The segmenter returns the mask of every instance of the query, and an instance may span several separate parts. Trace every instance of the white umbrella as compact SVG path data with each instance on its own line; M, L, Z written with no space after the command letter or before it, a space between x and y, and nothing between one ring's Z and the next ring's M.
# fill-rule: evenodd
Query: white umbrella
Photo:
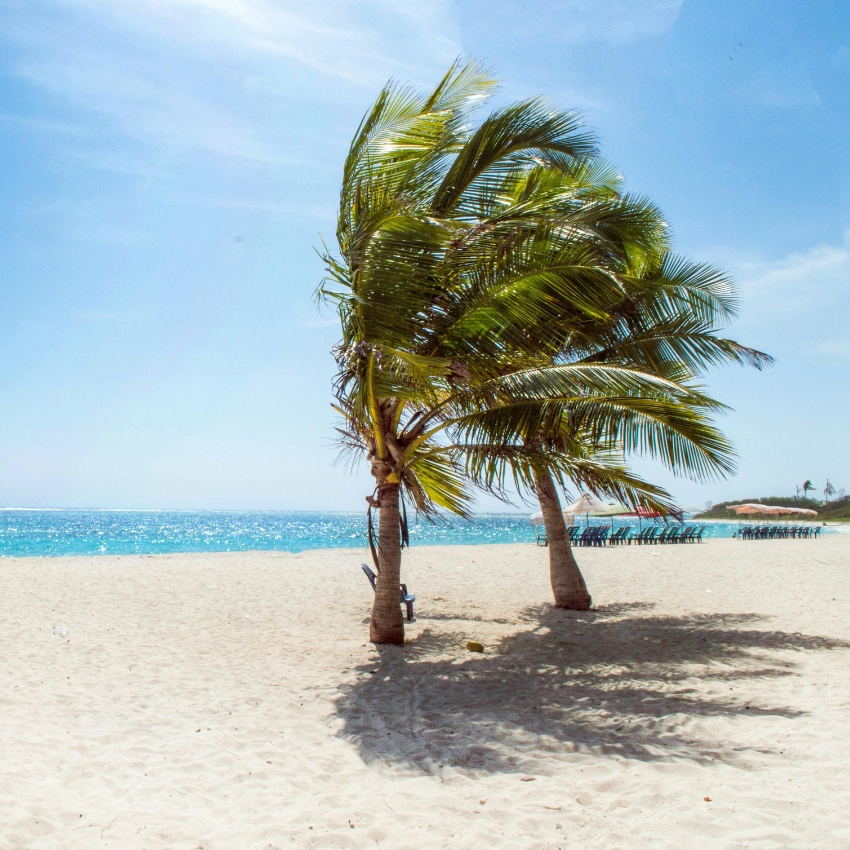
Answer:
M585 514L586 521L589 525L589 516L602 517L611 517L613 526L613 517L622 514L630 512L628 508L615 502L605 502L592 494L587 493L583 493L580 498L566 508L564 513L579 514Z
M629 512L628 508L615 502L604 502L596 496L585 492L581 497L565 509L564 513L583 514L594 516L614 516Z
M538 512L530 516L530 521L533 527L534 526L544 525L544 520L542 512ZM564 520L567 525L572 525L574 520L573 515L566 510L562 511Z
M565 509L567 512L588 514L603 510L608 506L597 497L588 493L583 493L579 498Z
M611 517L629 512L629 508L614 502L604 502L593 494L583 493L580 498L562 510L566 525L573 525L575 514L585 514L586 516ZM544 525L543 512L538 512L530 516L530 521L533 526Z

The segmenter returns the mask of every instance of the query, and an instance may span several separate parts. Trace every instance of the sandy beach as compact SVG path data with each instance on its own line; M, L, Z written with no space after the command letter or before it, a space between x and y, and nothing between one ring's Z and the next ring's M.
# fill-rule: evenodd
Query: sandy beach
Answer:
M546 550L526 545L415 548L404 555L404 577L417 597L417 617L404 648L375 648L367 642L371 590L358 567L365 554L359 550L0 560L0 848L226 850L234 848L639 848L845 848L850 845L850 687L850 535L835 534L816 541L713 541L700 545L578 551L597 609L585 614L550 607ZM467 652L467 640L482 641L485 654ZM52 633L56 624L69 628L67 638Z

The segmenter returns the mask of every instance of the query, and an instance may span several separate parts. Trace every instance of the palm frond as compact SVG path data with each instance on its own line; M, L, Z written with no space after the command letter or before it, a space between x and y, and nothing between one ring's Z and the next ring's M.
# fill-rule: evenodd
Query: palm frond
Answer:
M669 507L669 495L631 474L625 465L626 456L642 453L659 459L675 472L702 480L734 470L732 447L712 422L726 408L695 383L708 368L729 362L763 369L771 358L720 334L736 309L736 287L722 271L671 253L669 226L654 202L624 191L621 174L597 155L595 140L575 112L557 111L539 97L499 108L474 125L475 112L496 86L491 72L478 62L456 62L429 93L390 80L359 125L344 164L337 229L338 252L322 249L326 275L315 295L338 312L341 326L334 391L341 418L340 445L345 456L365 455L386 481L399 482L408 501L428 516L441 509L467 516L473 486L503 494L511 475L515 486L531 491L535 474L543 467L563 485L572 484L637 505Z
M495 112L481 123L459 152L435 194L432 203L433 214L443 216L450 212L452 206L475 184L476 191L487 191L488 182L505 170L514 168L516 163L522 161L531 162L533 158L550 151L577 157L585 157L595 152L595 141L589 133L580 132L581 121L577 113L552 111L542 99L532 99L509 106Z

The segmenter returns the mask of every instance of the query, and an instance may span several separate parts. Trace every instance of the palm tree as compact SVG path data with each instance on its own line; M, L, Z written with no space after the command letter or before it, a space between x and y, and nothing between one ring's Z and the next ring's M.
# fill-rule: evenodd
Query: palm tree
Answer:
M804 499L807 499L807 492L815 490L815 488L811 481L812 480L807 479L802 486L802 490L804 494Z
M632 501L664 499L664 493L597 459L598 447L639 445L674 462L684 457L695 468L726 468L729 446L705 419L707 408L693 387L620 364L558 362L557 355L580 322L607 322L628 294L616 269L662 262L656 247L663 241L663 222L652 204L611 191L587 191L585 186L605 171L593 158L596 147L574 113L553 111L540 100L523 101L494 112L473 129L471 112L494 87L491 77L474 63L453 66L434 91L426 95L389 83L360 125L345 163L337 231L338 255L324 252L328 275L318 294L337 308L342 328L334 390L343 447L368 459L376 485L368 504L378 508L377 583L369 636L376 643L403 643L403 623L397 598L406 501L428 517L443 509L467 517L476 476L468 474L471 459L497 446L535 456L530 468L582 480L604 475ZM566 435L577 447L570 456L559 448ZM566 410L575 424L567 431L559 424ZM514 445L533 435L530 445Z
M610 310L610 320L584 327L559 355L583 363L604 363L625 365L687 385L700 378L708 366L732 362L761 369L773 361L767 355L716 335L724 322L736 314L736 300L731 282L720 271L663 253L658 266L644 268L637 289L628 274L622 275L630 294L621 306ZM551 525L550 570L556 607L583 609L591 604L569 545L560 505L556 502L548 511L543 508L544 500L552 504L553 487L545 473L538 478L537 489L549 538ZM662 457L669 469L697 480L731 471L731 462L706 467L699 463L699 457L689 453L678 457ZM681 401L710 413L723 407L698 393ZM614 446L624 443L637 449L627 416L620 424L623 429L615 434ZM611 495L611 489L604 486L594 488L591 483L590 489L599 494ZM654 507L667 514L668 505L655 503Z
M467 443L460 446L466 459L467 474L482 488L506 499L506 468L510 466L513 488L521 493L534 493L540 505L547 536L551 586L556 607L577 610L589 610L592 602L585 580L573 555L558 493L571 485L635 506L647 507L667 512L672 506L669 494L631 474L616 452L607 451L565 428L561 434L538 434L537 438L511 442L508 436L503 443ZM568 423L570 415L567 411L563 423Z
M556 369L567 371L585 387L578 392L552 389L546 399L516 398L455 419L450 429L456 436L455 448L466 460L466 473L480 487L506 499L508 480L520 494L533 493L538 497L549 543L550 580L556 607L587 611L592 601L570 545L557 491L571 485L637 507L648 507L668 514L674 508L669 494L631 474L624 464L624 455L641 451L659 459L675 472L687 474L698 480L733 470L731 446L710 423L710 415L721 406L694 388L661 380L653 386L651 380L657 376L620 366L603 366L612 383L598 389L585 386L594 380L584 370L588 367L582 363ZM628 383L638 377L639 386Z
M653 259L632 259L614 268L625 290L622 302L609 306L606 317L569 315L559 326L561 344L552 361L556 363L623 365L678 382L681 389L701 376L708 366L730 361L763 369L772 360L767 355L716 335L723 324L736 314L735 290L726 276L712 267L693 263L668 253L662 240ZM629 490L622 489L624 467L607 463L595 467L591 476L586 469L564 469L564 456L587 458L587 451L602 453L638 447L634 427L642 425L628 408L615 411L616 428L608 421L606 440L600 444L600 411L591 407L597 433L592 439L587 432L579 439L579 415L575 402L548 398L545 403L550 429L546 452L533 454L544 436L537 421L512 445L517 435L503 430L479 447L464 446L472 463L467 472L483 487L504 496L505 465L512 466L515 489L534 493L539 500L549 543L550 576L556 606L582 610L589 608L592 600L571 550L557 492L566 482L635 505L637 495L641 504L667 512L671 507L668 495L632 478ZM726 456L722 462L705 464L698 452L687 451L661 457L673 471L699 479L731 470L731 450L709 431L691 434L692 438L715 440L716 457ZM610 176L597 187L585 178L592 170L585 167L581 189L586 199L597 193L610 198L614 190ZM723 406L693 390L678 401L710 413ZM547 342L560 338L549 322ZM581 399L581 411L588 411L588 399ZM649 452L657 455L656 446L649 444ZM521 416L528 417L527 404Z

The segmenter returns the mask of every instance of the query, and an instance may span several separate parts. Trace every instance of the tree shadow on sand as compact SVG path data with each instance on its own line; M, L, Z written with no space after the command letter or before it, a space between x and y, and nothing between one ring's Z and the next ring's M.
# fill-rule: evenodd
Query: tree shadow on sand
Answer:
M341 735L356 744L366 762L380 761L430 773L449 766L484 772L550 772L553 759L574 758L575 752L646 760L687 759L700 762L741 760L748 750L717 739L703 726L703 718L754 716L794 718L802 714L793 707L759 704L759 683L770 679L795 675L795 661L788 651L814 651L850 647L846 642L799 634L753 628L762 617L738 614L651 616L651 605L610 606L589 612L572 612L546 607L526 610L517 622L527 627L480 655L464 650L470 633L446 630L449 624L436 622L403 647L380 647L380 663L363 666L357 681L343 690L336 709L345 723Z

